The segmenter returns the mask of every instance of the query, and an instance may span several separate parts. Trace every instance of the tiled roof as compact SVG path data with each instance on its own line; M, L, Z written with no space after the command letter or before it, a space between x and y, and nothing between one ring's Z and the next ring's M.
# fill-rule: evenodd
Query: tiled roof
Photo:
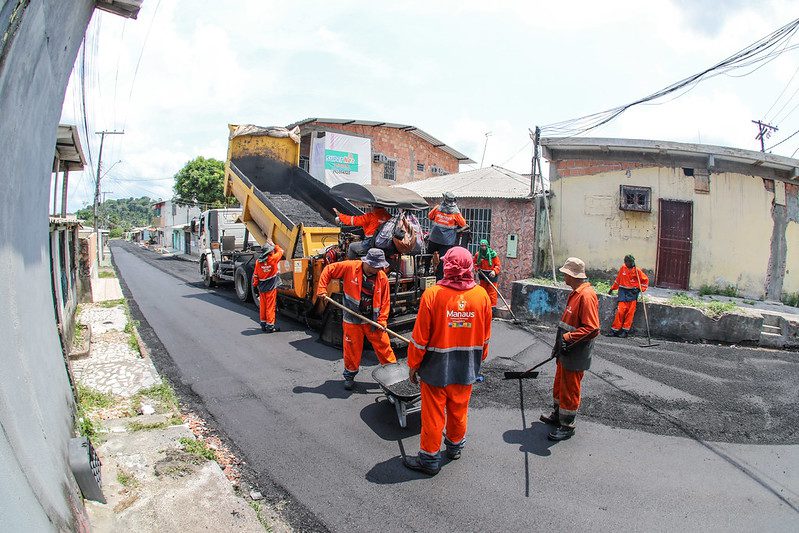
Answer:
M530 198L530 179L519 174L501 167L492 165L492 166L458 173L434 177L409 183L398 185L416 192L426 198L437 198L447 191L454 193L458 198L493 198L516 199Z

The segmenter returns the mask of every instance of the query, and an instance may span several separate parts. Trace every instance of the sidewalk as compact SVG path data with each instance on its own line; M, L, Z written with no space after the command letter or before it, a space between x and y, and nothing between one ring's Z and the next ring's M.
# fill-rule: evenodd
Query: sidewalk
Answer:
M287 531L291 530L261 505L259 493L253 491L248 499L237 494L229 478L237 479L236 461L218 439L202 434L203 422L192 415L181 413L173 390L158 374L151 362L123 303L117 299L104 302L81 305L77 321L91 327L91 348L87 357L71 360L79 397L78 425L82 433L91 438L102 461L102 487L107 503L85 502L92 530L100 532L135 531L179 532L208 530L231 531ZM113 277L99 280L118 283ZM218 462L225 464L225 472Z

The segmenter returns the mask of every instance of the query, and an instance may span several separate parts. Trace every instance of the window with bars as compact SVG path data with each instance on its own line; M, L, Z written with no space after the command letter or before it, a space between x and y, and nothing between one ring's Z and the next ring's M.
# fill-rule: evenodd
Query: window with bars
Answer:
M468 248L471 253L476 253L481 239L485 239L491 242L491 218L492 214L490 208L465 208L460 210L470 227L472 238ZM421 227L424 232L429 232L431 228L431 222L427 217L430 209L412 212L418 219ZM399 212L397 208L388 208L390 214L395 215Z
M387 160L384 164L384 171L383 178L387 180L396 181L396 160Z
M305 156L300 156L299 159L299 164L300 168L301 168L307 172L309 172L309 157Z
M651 187L641 187L625 185L620 185L620 204L619 209L629 211L651 212Z

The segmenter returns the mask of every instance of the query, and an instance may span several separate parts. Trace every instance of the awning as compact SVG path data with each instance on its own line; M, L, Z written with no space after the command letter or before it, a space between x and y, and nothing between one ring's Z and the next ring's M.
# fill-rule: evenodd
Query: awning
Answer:
M377 185L363 185L352 183L342 183L331 188L331 194L350 200L377 206L417 210L429 208L427 201L417 193L406 188Z

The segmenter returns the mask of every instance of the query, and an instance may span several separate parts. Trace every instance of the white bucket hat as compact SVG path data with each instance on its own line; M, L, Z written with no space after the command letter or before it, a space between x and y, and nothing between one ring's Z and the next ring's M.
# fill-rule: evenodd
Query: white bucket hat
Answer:
M559 271L563 273L579 279L586 279L587 277L585 273L585 263L581 259L574 257L569 257Z

